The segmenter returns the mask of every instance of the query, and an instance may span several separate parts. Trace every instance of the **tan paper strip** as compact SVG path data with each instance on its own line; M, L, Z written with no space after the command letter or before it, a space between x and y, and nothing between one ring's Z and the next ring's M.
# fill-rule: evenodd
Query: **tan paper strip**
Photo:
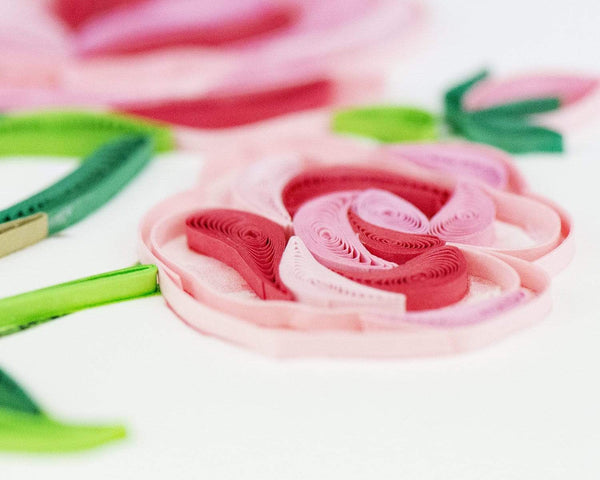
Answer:
M0 257L4 256L38 242L48 236L48 218L47 214L42 212L12 221L0 224Z

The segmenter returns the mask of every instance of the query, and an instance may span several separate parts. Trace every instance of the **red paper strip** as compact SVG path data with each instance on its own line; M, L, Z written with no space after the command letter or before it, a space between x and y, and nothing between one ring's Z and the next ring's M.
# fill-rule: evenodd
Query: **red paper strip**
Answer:
M180 100L176 100L137 106L123 106L118 110L161 121L197 128L210 128L215 129L232 127L260 121L287 113L321 107L329 103L333 95L333 83L325 78L300 84L248 93Z
M431 249L445 245L444 241L434 236L429 235L405 233L377 226L361 219L352 209L348 209L348 218L353 229L358 235L361 242L370 252L376 256L395 263L402 264Z
M456 303L465 296L468 291L469 285L466 260L460 250L449 245L433 248L401 265L392 269L380 270L365 270L361 271L353 270L348 272L337 271L342 275L361 284L380 289L400 293L406 295L406 310L420 310L440 308Z
M385 170L344 166L333 166L335 167L317 168L306 171L295 177L287 183L282 192L283 203L288 211L293 216L303 203L315 197L334 192L353 190L378 189L387 190L401 197L415 206L430 218L446 203L452 192L439 186L420 180Z
M232 267L241 275L260 298L274 300L293 300L293 295L287 291L280 279L278 269L287 241L285 233L282 227L266 218L243 211L227 209L209 209L197 212L186 219L186 235L189 248L201 254L212 257Z
M121 55L141 53L151 51L155 49L185 46L216 47L224 47L237 42L241 44L245 41L270 33L293 24L297 16L296 11L290 7L273 5L269 8L264 8L250 16L236 17L209 24L204 23L162 30L156 29L130 36L126 40L106 45L102 48L86 53L106 55Z
M55 0L53 4L53 10L64 22L72 28L77 28L93 17L107 12L113 9L127 5L143 2L145 0Z

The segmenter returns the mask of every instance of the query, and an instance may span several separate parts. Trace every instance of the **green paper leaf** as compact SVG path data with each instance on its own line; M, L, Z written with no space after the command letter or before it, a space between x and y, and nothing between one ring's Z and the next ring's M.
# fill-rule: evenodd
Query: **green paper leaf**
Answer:
M86 449L98 446L108 442L123 438L127 433L122 425L83 425L62 423L50 418L40 409L23 389L7 374L0 369L0 451L33 452L66 452Z
M448 91L445 96L445 114L446 120L452 131L473 141L489 144L512 153L545 152L562 152L564 148L562 135L558 132L533 124L528 116L554 110L560 107L560 100L556 98L538 98L508 103L476 111L464 111L462 104L464 95L478 82L487 77L487 72L482 72Z
M534 152L541 152L558 153L563 151L563 142L562 135L554 131L519 120L495 119L478 119L468 118L463 121L462 129L466 136L471 140L492 145L514 154Z
M34 415L0 409L0 450L5 451L36 453L63 453L83 450L95 447L126 437L126 429L120 425L87 425L67 424L55 421L43 415Z
M5 410L10 410L35 415L41 415L41 410L20 386L5 372L0 369L0 411Z
M488 70L483 70L467 80L447 91L444 97L445 113L447 118L451 123L455 118L459 118L463 115L462 99L466 92L472 88L475 84L488 77Z
M528 115L544 113L558 109L560 106L560 100L557 98L535 98L520 101L507 103L484 109L467 112L474 118L496 118L516 116L521 117Z
M435 117L430 113L424 110L410 107L386 106L374 106L368 107L342 110L334 113L332 121L332 129L337 133L351 134L375 139L379 141L391 143L433 140L437 138L437 123Z
M2 118L0 122L0 156L13 155L35 155L85 157L106 143L124 135L144 135L153 137L158 152L173 150L175 145L172 129L168 126L136 117L117 113L80 111L44 111L44 112L10 115Z

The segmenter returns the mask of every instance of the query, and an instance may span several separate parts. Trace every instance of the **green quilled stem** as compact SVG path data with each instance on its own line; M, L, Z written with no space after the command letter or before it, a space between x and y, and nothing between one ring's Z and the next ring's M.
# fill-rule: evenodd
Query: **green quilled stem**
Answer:
M107 113L52 112L8 117L0 120L0 154L76 155L91 151L77 169L50 187L0 212L0 257L25 247L75 224L103 205L128 184L150 161L156 148L163 151L173 148L172 132L165 127L130 117ZM156 266L137 266L84 279L0 300L0 335L7 335L81 309L151 294L157 291Z
M341 110L334 113L331 126L333 131L337 133L350 134L372 138L385 143L434 140L438 137L438 127L436 119L431 113L421 109L409 107L385 106L373 106L369 107Z
M95 447L125 437L126 431L122 425L97 425L67 424L50 418L19 385L6 373L0 369L0 450L5 451L37 453L52 453L78 451Z
M0 155L32 155L86 157L106 143L125 135L140 135L152 137L157 152L171 151L176 147L172 129L166 125L127 115L105 112L73 111L46 111L35 113L19 114L2 117L0 121Z
M84 160L80 167L50 187L0 212L0 222L8 222L41 212L47 213L48 218L48 234L51 235L76 223L103 205L115 195L145 167L152 157L154 149L152 137L135 135L121 137L102 146Z
M172 130L166 126L129 116L103 112L62 112L58 111L9 116L0 119L0 155L28 155L77 156L85 157L80 167L50 187L0 212L0 256L6 255L37 242L78 222L102 206L128 184L148 163L156 151L165 151L173 149L175 143Z
M93 276L37 290L6 298L0 299L0 336L5 336L80 310L115 302L148 296L158 293L157 268L153 265L139 265L132 267Z

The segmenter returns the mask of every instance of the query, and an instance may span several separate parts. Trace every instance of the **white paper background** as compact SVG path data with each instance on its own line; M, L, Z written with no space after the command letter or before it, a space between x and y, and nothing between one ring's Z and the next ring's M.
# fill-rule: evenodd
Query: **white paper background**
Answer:
M595 208L599 203L600 130L594 146L562 156L538 155L517 160L536 191L550 196L572 212L577 223L578 249L574 263L554 281L554 310L545 322L488 349L457 357L414 361L274 361L196 333L182 324L157 297L84 311L0 341L0 363L34 394L49 411L67 420L123 420L131 431L128 440L88 453L56 457L0 455L0 478L5 479L261 479L507 479L600 479L600 327L598 289L600 285L600 223ZM600 73L600 1L429 1L432 24L426 44L416 52L403 56L391 81L389 98L438 110L443 88L487 65L499 74L525 69L566 68ZM157 200L192 185L202 157L182 154L155 162L124 193L92 217L56 237L1 260L0 292L3 296L134 264L137 221ZM74 163L2 160L0 202L1 207L63 175Z

